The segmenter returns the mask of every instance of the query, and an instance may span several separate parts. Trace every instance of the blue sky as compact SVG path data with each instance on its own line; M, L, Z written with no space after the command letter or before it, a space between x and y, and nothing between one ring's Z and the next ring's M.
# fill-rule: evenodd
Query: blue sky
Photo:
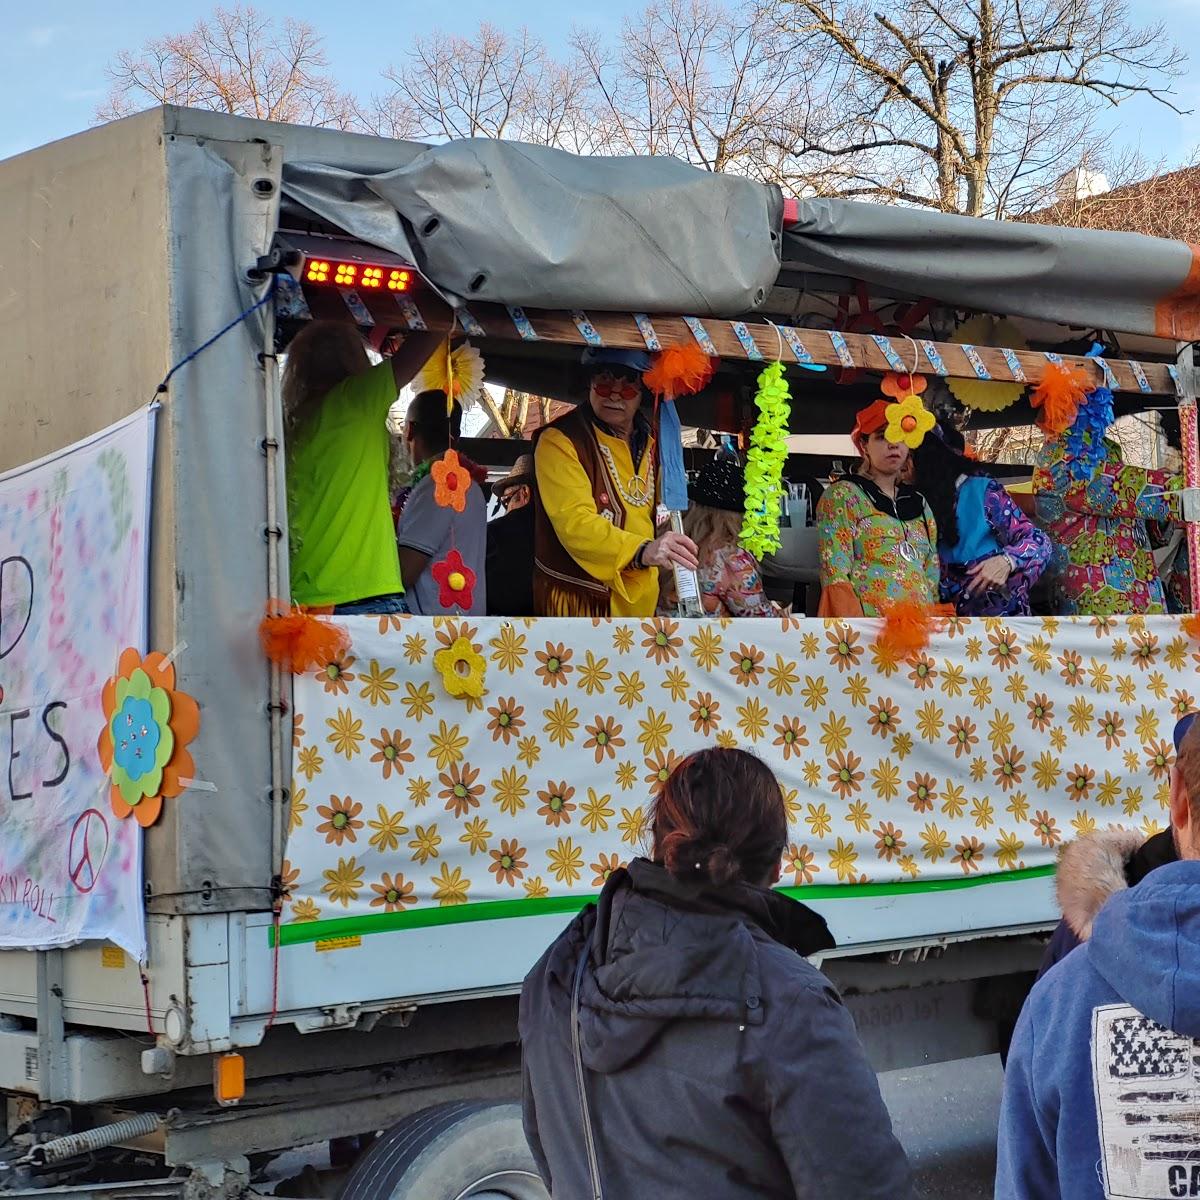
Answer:
M6 10L5 36L0 42L0 159L88 127L107 88L105 68L120 50L137 48L149 37L182 30L213 9L212 0L110 0L44 0L40 5L0 0L0 11ZM642 0L525 0L498 4L493 0L455 0L455 4L434 4L421 0L377 0L373 3L332 5L326 0L258 0L255 6L264 13L296 16L321 29L334 75L347 86L367 94L378 86L380 71L402 56L405 39L437 28L467 33L485 19L506 28L526 24L553 47L563 44L575 24L603 33L616 31L624 15L642 7ZM1189 77L1179 82L1180 106L1197 110L1197 114L1180 118L1146 100L1123 106L1110 117L1126 141L1139 145L1149 158L1177 161L1200 143L1200 58L1198 51ZM1142 20L1163 20L1181 32L1178 40L1187 46L1199 0L1132 0L1135 11Z

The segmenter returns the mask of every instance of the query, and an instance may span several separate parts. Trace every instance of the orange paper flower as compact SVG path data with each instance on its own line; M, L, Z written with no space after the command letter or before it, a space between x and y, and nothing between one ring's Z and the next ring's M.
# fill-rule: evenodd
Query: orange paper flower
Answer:
M940 617L954 615L953 607L948 605L924 605L907 599L890 603L884 610L884 621L874 645L891 652L896 658L906 658L925 648L929 642L931 633L940 625Z
M186 747L199 732L200 716L196 700L175 688L175 667L158 651L143 657L132 647L121 654L117 673L106 682L102 696L105 725L97 746L102 767L110 781L110 802L113 813L121 820L132 815L144 829L154 824L161 812L163 799L180 795L194 775L194 763Z
M691 395L703 389L712 378L716 364L695 342L676 346L669 346L656 354L653 364L643 375L643 382L652 393L660 398L672 400L684 395Z
M350 648L349 632L342 626L320 619L310 610L274 599L268 603L267 612L259 626L260 641L269 660L297 675L306 673L311 667L339 658Z
M1051 361L1047 363L1043 378L1031 393L1030 402L1033 407L1042 409L1037 421L1043 431L1052 435L1062 434L1074 423L1079 406L1084 400L1088 391L1095 386L1086 370Z
M447 451L440 461L433 463L431 473L435 486L435 501L439 506L452 508L460 514L465 510L467 494L472 481L470 474L462 464L456 451L452 449Z

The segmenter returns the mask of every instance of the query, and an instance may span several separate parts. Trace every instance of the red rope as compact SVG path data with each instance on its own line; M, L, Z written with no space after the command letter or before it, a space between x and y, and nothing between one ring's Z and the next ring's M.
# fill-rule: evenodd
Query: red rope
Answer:
M144 971L139 970L143 991L145 1013L148 1031L151 1037L156 1039L157 1035L153 1026L149 982L147 975Z

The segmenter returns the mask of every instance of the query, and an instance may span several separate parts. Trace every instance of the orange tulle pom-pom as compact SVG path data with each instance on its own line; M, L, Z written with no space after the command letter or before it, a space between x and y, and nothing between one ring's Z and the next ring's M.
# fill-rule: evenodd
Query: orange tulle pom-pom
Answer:
M940 617L953 615L953 607L948 605L926 605L910 600L902 600L888 604L883 611L883 624L876 639L876 645L890 652L894 658L903 659L925 648L928 644L932 632L940 626Z
M269 660L297 675L302 674L318 664L326 663L344 654L350 645L349 633L344 627L318 618L299 606L287 606L278 601L271 601L259 628L260 638L265 653Z
M1030 399L1032 407L1042 409L1037 422L1044 432L1055 435L1065 432L1074 422L1080 405L1089 391L1095 386L1088 372L1082 368L1075 368L1049 361L1043 377L1031 394Z
M1184 633L1191 638L1200 642L1200 614L1189 614L1183 618L1181 623Z
M716 363L695 343L668 347L656 354L653 364L643 375L643 382L652 393L660 398L672 400L680 396L694 394L706 386L715 372Z

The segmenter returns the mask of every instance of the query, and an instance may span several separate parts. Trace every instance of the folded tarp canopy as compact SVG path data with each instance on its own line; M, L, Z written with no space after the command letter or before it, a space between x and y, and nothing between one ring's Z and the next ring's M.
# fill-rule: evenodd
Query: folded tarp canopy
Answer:
M738 177L712 174L666 157L585 157L547 148L487 139L466 139L428 147L395 142L397 166L383 171L328 161L286 161L282 188L294 214L312 215L363 241L405 256L453 304L474 300L541 308L736 316L763 309L774 287L840 292L848 278L884 292L985 312L1171 339L1200 338L1200 247L1141 235L969 218L914 209L826 199L786 201L774 186Z

